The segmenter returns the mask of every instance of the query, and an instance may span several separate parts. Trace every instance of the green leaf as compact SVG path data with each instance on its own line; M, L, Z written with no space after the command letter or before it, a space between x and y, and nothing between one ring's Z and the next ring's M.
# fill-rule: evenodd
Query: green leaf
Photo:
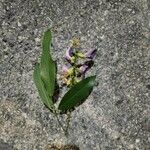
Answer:
M63 112L67 112L65 111L70 110L76 106L84 102L91 92L93 88L94 84L94 83L96 76L90 76L92 77L87 77L89 78L84 79L78 83L76 84L65 94L60 103L58 109L62 111Z
M52 38L50 29L48 29L44 34L43 40L42 43L42 49L43 47L42 53L40 65L40 72L41 78L47 91L49 95L49 96L53 96L54 91L55 87L56 71L56 65L54 61L53 61L51 56L50 53L50 49Z
M53 104L51 96L50 98L44 86L44 84L42 80L41 81L40 70L39 64L36 64L33 75L34 81L35 84L38 90L38 92L40 96L41 99L46 106L50 109L52 109Z

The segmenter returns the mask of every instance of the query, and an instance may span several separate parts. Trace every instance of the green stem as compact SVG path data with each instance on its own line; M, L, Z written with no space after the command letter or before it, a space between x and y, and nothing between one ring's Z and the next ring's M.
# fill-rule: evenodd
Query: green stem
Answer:
M62 129L66 136L67 138L68 134L68 131L71 119L71 111L68 111L66 120L65 123L66 121L66 126L64 127L60 121L58 115L57 111L55 108L54 111L53 110L55 116L56 116L58 123ZM76 65L78 57L75 53L75 60L73 66L73 73L71 77L70 75L71 79L71 83L70 87L74 86L76 84L75 80L76 74L77 63Z
M76 65L78 56L75 54L75 58L73 66L73 75L70 77L72 78L71 81L71 87L75 85L76 84L75 80L76 74L77 63Z
M75 53L75 58L73 66L73 73L71 77L71 83L70 87L74 86L76 84L75 80L76 74L77 63L76 65L78 57ZM70 123L71 117L71 112L69 111L68 110L66 122L65 135L68 136L68 131Z

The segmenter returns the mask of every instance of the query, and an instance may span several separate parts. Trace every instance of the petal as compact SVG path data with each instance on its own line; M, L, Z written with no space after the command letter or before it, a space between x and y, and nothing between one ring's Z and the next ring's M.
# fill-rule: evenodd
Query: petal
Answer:
M74 63L75 59L74 54L72 47L69 47L66 51L66 55L65 56L66 59L69 63L71 63L69 62Z
M62 69L64 77L67 77L73 74L73 67L71 67L68 65L69 66L64 65Z
M86 58L93 59L96 54L97 50L98 49L94 49L90 50L85 54Z
M66 51L66 57L69 61L73 55L73 50L70 46Z
M80 68L78 70L79 74L80 75L84 74L93 66L94 62L93 60L89 60L91 61L87 61L83 64L81 65L80 63L78 67Z
M86 71L89 70L90 67L89 66L84 64L84 65L79 68L81 74L85 74Z
M64 73L68 72L68 68L69 70L68 66L64 65L62 68L62 70Z

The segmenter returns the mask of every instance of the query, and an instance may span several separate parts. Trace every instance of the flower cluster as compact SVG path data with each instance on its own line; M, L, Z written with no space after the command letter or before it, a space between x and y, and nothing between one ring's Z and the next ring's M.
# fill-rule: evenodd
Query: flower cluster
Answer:
M97 49L92 49L85 53L80 52L79 49L80 45L80 41L78 39L74 39L71 41L71 45L66 51L65 59L66 59L68 63L67 64L63 66L62 71L62 75L63 83L67 85L67 86L71 86L75 84L81 80L81 78L84 78L85 74L92 66L94 62L93 63L93 58L95 57ZM79 60L82 59L86 61L83 63L79 63Z

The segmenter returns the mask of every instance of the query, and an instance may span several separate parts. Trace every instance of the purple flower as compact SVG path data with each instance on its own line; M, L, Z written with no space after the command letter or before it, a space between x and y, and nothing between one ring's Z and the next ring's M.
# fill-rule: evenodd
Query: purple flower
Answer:
M66 54L65 58L69 61L73 62L74 58L74 56L72 55L74 55L72 47L70 47L66 50Z
M90 69L90 67L88 65L84 64L79 68L79 71L81 75L84 74L86 74L84 73Z
M69 67L65 65L64 65L62 69L63 72L66 73L68 72Z
M84 62L84 64L78 64L77 67L78 68L79 76L83 75L93 66L94 62L95 61L92 60Z
M72 75L73 71L73 67L70 67L70 65L66 65L68 66L64 65L62 69L64 77L68 77L68 76Z
M91 49L93 50L89 50L85 55L86 58L93 59L96 54L97 50L98 49Z

